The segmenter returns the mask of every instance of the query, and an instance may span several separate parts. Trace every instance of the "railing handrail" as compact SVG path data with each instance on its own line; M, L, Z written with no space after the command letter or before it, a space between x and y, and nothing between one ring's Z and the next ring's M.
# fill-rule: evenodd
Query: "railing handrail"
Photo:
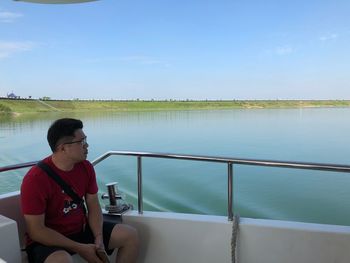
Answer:
M286 168L301 169L316 170L338 172L350 172L350 165L338 164L321 163L305 162L297 162L270 160L254 159L223 157L214 156L196 155L175 154L167 153L144 152L128 151L109 151L104 154L98 157L92 161L92 165L96 165L102 161L110 156L115 155L150 157L155 158L176 159L211 162L228 163L246 165L265 166Z
M0 173L3 172L11 170L16 170L18 169L30 167L35 165L40 161L33 161L29 162L23 163L12 165L1 167L0 168Z
M285 168L304 169L319 170L337 172L350 172L350 165L338 164L317 163L309 162L292 162L271 160L251 159L246 159L226 157L221 157L198 155L189 155L179 154L161 153L141 152L129 151L109 151L90 162L94 165L96 165L105 159L112 155L119 155L148 157L159 158L178 159L198 161L217 162L227 163L230 162L234 164L249 165L261 166L280 167ZM38 163L38 161L32 161L30 162L22 163L0 167L0 173L11 170L15 170L23 168L31 167Z
M142 181L142 157L185 160L224 163L228 164L228 220L233 221L233 164L248 165L273 167L297 169L316 170L338 172L345 172L350 173L350 165L320 163L304 162L291 162L270 160L248 159L226 157L222 157L198 155L191 155L179 154L146 152L124 151L108 151L91 162L94 166L111 156L115 155L122 156L132 156L137 157L137 171L138 193L138 211L141 215L143 212L143 204ZM0 167L0 173L5 171L14 170L27 167L34 166L38 161L30 162L13 165L2 167Z

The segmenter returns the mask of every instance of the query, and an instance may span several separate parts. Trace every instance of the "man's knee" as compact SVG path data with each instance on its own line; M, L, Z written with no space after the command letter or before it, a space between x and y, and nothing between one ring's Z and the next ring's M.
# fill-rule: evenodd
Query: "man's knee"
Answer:
M72 257L67 251L63 250L58 250L49 255L46 259L44 263L73 263L73 261Z
M136 244L136 242L138 246L139 241L139 237L138 232L134 227L128 226L128 240L126 240L130 243Z
M109 246L109 248L116 248L133 245L138 247L139 245L139 236L137 231L134 227L127 225L123 224L119 224L114 227L112 232L111 235Z

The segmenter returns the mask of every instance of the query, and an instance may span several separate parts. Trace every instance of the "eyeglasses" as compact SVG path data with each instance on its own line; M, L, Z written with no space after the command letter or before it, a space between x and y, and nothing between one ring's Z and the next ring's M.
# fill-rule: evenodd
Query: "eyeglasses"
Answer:
M83 146L87 145L87 137L85 137L80 140L70 142L64 143L62 144L72 144L79 143Z

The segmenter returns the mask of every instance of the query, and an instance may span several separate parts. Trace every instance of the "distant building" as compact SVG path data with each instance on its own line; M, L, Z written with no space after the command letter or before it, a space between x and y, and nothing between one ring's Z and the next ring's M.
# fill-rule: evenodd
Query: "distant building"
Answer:
M9 94L7 94L7 98L14 99L19 99L20 97L21 96L17 96L12 92Z

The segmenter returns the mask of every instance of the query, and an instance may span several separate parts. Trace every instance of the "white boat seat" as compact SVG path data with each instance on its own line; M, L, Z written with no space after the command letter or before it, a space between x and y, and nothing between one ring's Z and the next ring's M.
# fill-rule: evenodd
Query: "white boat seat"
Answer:
M22 261L21 256L20 244L18 236L17 224L15 220L9 218L2 215L0 215L0 262L4 261L7 262L20 262Z

